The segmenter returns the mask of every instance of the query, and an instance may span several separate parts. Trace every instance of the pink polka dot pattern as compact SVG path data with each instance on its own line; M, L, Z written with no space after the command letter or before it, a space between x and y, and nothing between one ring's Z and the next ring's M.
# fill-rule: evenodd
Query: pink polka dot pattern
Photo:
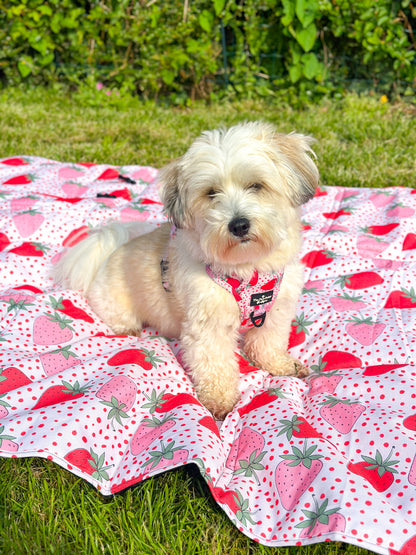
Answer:
M94 485L104 495L110 495L157 473L192 462L198 466L217 502L240 531L266 546L304 545L324 541L345 541L382 554L414 553L416 549L416 304L415 265L416 257L415 190L399 188L375 189L320 188L314 198L303 208L305 285L289 341L290 352L311 368L311 374L305 381L287 377L273 377L251 365L239 351L241 399L223 423L216 423L197 399L191 381L182 366L179 344L147 328L140 338L115 335L91 310L80 293L58 288L48 276L50 267L63 251L86 235L89 229L112 220L151 222L157 227L164 219L155 181L157 171L150 167L62 163L38 157L23 156L0 160L0 451L2 457L46 457Z

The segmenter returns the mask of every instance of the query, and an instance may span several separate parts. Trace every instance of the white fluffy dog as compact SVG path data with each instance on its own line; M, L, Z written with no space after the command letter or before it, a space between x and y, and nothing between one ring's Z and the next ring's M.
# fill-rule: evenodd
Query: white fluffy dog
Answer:
M170 222L138 237L130 225L112 224L91 232L90 236L68 251L57 264L54 273L55 280L84 293L94 311L117 333L139 335L144 324L156 327L163 335L180 338L184 364L190 371L199 400L218 418L223 418L233 407L239 397L239 370L236 355L238 333L244 331L244 349L251 361L273 375L307 375L308 370L287 353L288 337L303 283L303 267L298 260L301 238L299 206L313 196L319 179L311 148L311 138L300 134L279 134L269 123L249 122L226 129L207 131L194 141L187 152L160 172L160 193Z

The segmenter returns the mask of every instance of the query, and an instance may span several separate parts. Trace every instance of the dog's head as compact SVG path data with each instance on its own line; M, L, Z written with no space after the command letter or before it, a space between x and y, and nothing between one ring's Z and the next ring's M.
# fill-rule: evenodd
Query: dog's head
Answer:
M319 176L313 157L310 137L294 133L286 135L277 133L271 124L259 122L248 122L226 129L207 131L194 141L184 155L161 170L160 175L162 201L169 219L179 228L191 230L196 234L206 261L238 265L253 262L277 249L286 237L290 227L298 224L298 207L313 196L318 184Z

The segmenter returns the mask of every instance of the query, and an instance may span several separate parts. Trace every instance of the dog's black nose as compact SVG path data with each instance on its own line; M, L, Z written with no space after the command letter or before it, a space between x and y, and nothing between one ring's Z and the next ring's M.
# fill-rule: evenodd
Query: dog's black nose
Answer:
M247 235L249 231L250 227L250 223L248 219L243 217L239 217L234 219L229 223L228 228L230 232L235 236L241 238Z

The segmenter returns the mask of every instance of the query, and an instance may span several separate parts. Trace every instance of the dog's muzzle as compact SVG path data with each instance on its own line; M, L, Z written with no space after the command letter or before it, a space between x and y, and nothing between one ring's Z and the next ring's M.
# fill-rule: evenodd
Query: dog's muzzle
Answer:
M228 228L231 234L238 238L244 238L248 233L250 229L250 222L247 218L243 217L237 217L230 221L228 225Z

